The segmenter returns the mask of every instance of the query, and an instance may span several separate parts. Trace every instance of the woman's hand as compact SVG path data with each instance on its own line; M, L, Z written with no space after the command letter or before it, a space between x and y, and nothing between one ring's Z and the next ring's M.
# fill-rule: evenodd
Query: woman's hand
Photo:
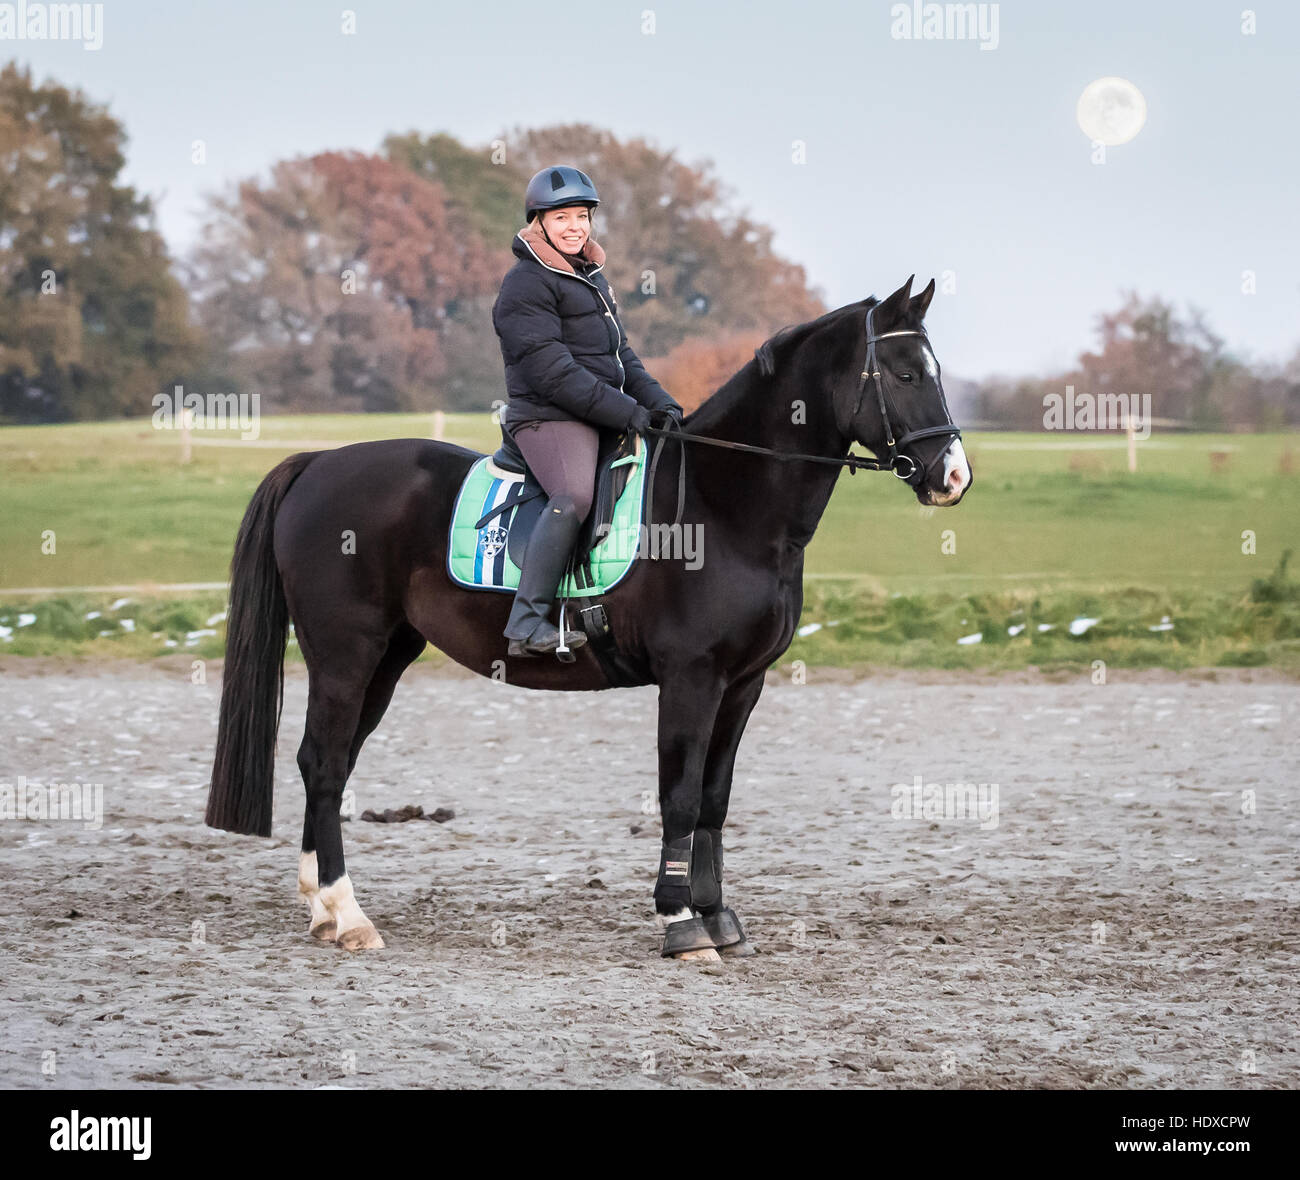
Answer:
M675 426L680 426L685 413L679 405L674 404L666 407L661 407L651 411L651 424L662 428L668 428L670 419Z
M643 435L647 433L652 424L650 412L638 403L625 426L628 431Z

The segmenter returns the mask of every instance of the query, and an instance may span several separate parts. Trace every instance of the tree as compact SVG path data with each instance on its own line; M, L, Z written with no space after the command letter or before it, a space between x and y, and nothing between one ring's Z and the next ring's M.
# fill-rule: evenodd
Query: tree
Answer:
M1210 430L1243 428L1274 429L1300 421L1300 352L1285 366L1253 366L1225 351L1222 339L1209 328L1202 313L1193 308L1183 315L1160 297L1143 298L1135 292L1126 293L1120 309L1097 316L1098 348L1081 353L1076 366L1063 374L1015 379L994 376L978 384L974 405L977 417L1006 427L1042 429L1045 397L1073 386L1077 394L1151 396L1152 417Z
M1156 297L1144 301L1136 292L1128 292L1120 310L1098 316L1099 350L1082 354L1078 361L1085 379L1078 386L1093 393L1151 394L1155 417L1188 420L1202 427L1221 426L1224 407L1213 397L1216 373L1226 363L1222 353L1223 341L1206 326L1203 314L1193 308L1186 319L1180 318L1172 305Z
M408 410L447 406L440 384L447 372L443 334L458 305L493 291L505 265L448 206L441 186L377 156L333 152L277 163L267 186L245 180L232 196L211 198L212 215L191 261L191 280L203 324L231 357L241 385L259 390L274 406L319 410Z
M30 72L9 64L0 73L0 416L11 421L54 421L99 418L148 412L153 395L180 380L198 349L183 290L170 271L165 245L155 228L151 202L115 181L123 166L124 131L102 106L93 105L82 93L54 85L34 86Z
M501 279L514 261L509 244L522 222L522 197L527 178L520 178L514 169L496 164L494 153L467 147L445 132L422 137L413 131L405 135L391 135L384 140L383 151L389 160L441 186L449 211L476 234L492 254L498 269L491 288L476 297L459 300L449 310L442 334L448 366L442 383L448 409L480 409L504 395L503 363L491 313Z

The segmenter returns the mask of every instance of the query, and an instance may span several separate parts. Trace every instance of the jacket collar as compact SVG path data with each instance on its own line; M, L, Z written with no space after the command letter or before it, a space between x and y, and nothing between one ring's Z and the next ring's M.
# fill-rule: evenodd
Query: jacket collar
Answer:
M578 273L564 254L549 243L543 233L539 217L517 232L515 242L512 246L513 252L520 257L532 256L550 269L572 274ZM606 257L604 250L593 238L589 237L578 257L583 261L595 264L596 269L603 267Z

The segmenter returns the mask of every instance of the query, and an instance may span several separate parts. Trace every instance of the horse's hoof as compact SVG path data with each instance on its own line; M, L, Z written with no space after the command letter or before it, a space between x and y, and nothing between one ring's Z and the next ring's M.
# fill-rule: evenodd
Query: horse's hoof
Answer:
M322 941L327 941L331 942L336 940L337 926L335 920L329 920L311 928L310 933L312 937Z
M722 957L749 957L757 954L757 950L747 941L740 942L716 948Z
M383 949L385 945L377 930L372 926L360 926L347 930L337 936L337 944L345 950Z
M683 952L672 956L676 961L721 962L721 957L717 949L711 948L700 949Z

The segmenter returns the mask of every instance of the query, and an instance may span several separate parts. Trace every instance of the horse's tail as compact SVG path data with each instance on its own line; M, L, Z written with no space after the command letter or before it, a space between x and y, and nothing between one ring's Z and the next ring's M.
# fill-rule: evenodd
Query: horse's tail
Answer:
M231 569L230 600L217 742L205 823L212 827L239 833L266 836L271 834L275 746L283 700L283 664L290 617L273 549L275 515L291 484L319 452L306 452L290 456L273 469L258 487L245 513L236 540Z

